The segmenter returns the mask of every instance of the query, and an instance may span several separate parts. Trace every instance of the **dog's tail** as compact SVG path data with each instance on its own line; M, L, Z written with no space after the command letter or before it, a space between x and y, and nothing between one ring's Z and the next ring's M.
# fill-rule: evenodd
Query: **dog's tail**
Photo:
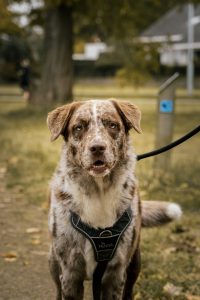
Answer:
M165 202L159 201L142 201L142 227L151 227L161 225L180 218L182 214L182 212L181 208L178 204L174 203Z

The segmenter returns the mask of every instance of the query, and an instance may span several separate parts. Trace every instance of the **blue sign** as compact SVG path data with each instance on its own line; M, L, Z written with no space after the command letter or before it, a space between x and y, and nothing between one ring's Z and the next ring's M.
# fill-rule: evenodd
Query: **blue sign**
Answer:
M173 100L161 100L160 103L160 108L159 106L160 112L167 113L172 113L173 111L174 105Z

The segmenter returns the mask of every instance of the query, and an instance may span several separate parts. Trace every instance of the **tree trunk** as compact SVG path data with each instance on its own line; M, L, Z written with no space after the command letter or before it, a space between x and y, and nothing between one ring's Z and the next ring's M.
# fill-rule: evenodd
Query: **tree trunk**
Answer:
M41 81L39 86L36 92L33 96L33 102L41 104L47 105L54 102L69 102L72 98L73 74L73 62L72 58L73 50L73 26L72 7L62 5L49 9L46 13L46 17L44 46L44 62L42 70Z

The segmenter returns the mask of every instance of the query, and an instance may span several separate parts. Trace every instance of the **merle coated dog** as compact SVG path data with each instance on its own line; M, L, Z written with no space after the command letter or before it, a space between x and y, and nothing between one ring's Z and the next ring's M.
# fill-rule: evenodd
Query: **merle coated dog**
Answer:
M83 300L83 284L84 280L92 279L93 274L97 264L97 260L93 245L88 238L72 225L72 212L84 224L95 232L111 228L121 219L125 211L128 218L128 224L121 235L113 255L110 259L102 279L101 292L101 299L108 300L129 300L133 298L133 286L138 276L140 269L140 232L141 226L152 226L170 221L180 216L181 210L177 204L157 201L140 201L137 181L134 174L136 157L129 143L129 130L134 129L137 133L141 133L140 123L141 115L140 110L132 103L109 100L93 100L82 102L75 102L60 107L49 113L47 121L51 134L51 141L56 140L61 134L64 139L60 161L52 179L50 187L50 203L49 228L51 235L51 244L49 261L51 273L57 287L57 300ZM110 247L104 244L100 247Z

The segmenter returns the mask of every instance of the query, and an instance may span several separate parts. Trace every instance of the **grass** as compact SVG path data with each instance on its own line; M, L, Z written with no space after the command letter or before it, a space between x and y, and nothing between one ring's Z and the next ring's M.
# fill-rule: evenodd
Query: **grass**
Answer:
M139 179L142 199L158 199L178 202L182 205L184 212L182 220L162 228L145 229L142 233L142 271L136 287L136 299L146 300L185 299L192 300L195 295L200 295L200 286L199 282L200 266L198 262L200 258L200 192L199 185L200 179L200 139L198 135L171 152L171 167L169 173L163 174L159 178L154 175L152 158L138 162L137 169L137 175ZM0 143L1 147L0 164L0 169L5 171L7 190L15 193L19 193L28 201L41 205L45 204L48 187L48 183L58 160L61 143L61 139L51 144L49 140L50 136L46 124L46 117L47 111L40 108L29 107L23 102L5 102L0 102ZM156 126L156 101L133 101L140 107L143 113L142 125L143 135L131 134L131 138L137 153L142 153L154 149ZM185 102L178 101L176 108L176 115L174 133L174 138L178 138L199 124L200 106L197 101ZM182 288L182 292L177 296L165 294L163 289L167 282ZM100 87L96 95L104 97L105 89L102 96Z
M0 126L2 128L0 137L1 141L1 164L5 164L7 180L7 185L8 189L14 189L24 194L25 197L31 201L40 203L44 200L48 182L53 171L58 157L58 144L50 144L48 131L46 127L46 111L33 108L27 108L24 103L13 103L11 104L0 104L1 115Z
M112 81L106 85L104 81L94 84L91 85L91 82L83 82L85 83L80 82L76 83L75 86L74 90L75 96L76 97L83 99L94 98L107 98L112 97L124 99L134 99L134 100L138 98L151 99L155 99L157 96L158 91L158 87L155 86L153 87L137 88L133 86L127 85L123 86L118 84L114 81ZM180 87L177 91L177 96L180 98L184 98L182 99L188 98L186 90ZM195 90L193 94L193 99L199 99L200 97L200 90Z
M135 99L133 100L142 99L146 99L151 100L156 99L159 87L163 81L159 84L155 84L155 81L153 86L148 86L144 88L142 87L136 87L129 85L120 85L118 81L113 79L107 80L81 80L76 82L74 88L74 95L76 99L80 99L103 98L110 98L112 97L120 99ZM19 87L15 85L12 86L8 85L0 85L0 101L7 101L9 96L11 101L16 101L21 99L22 93ZM193 91L193 97L188 97L186 89L182 88L183 87L178 87L177 92L177 97L180 99L196 99L196 100L200 99L200 88Z

